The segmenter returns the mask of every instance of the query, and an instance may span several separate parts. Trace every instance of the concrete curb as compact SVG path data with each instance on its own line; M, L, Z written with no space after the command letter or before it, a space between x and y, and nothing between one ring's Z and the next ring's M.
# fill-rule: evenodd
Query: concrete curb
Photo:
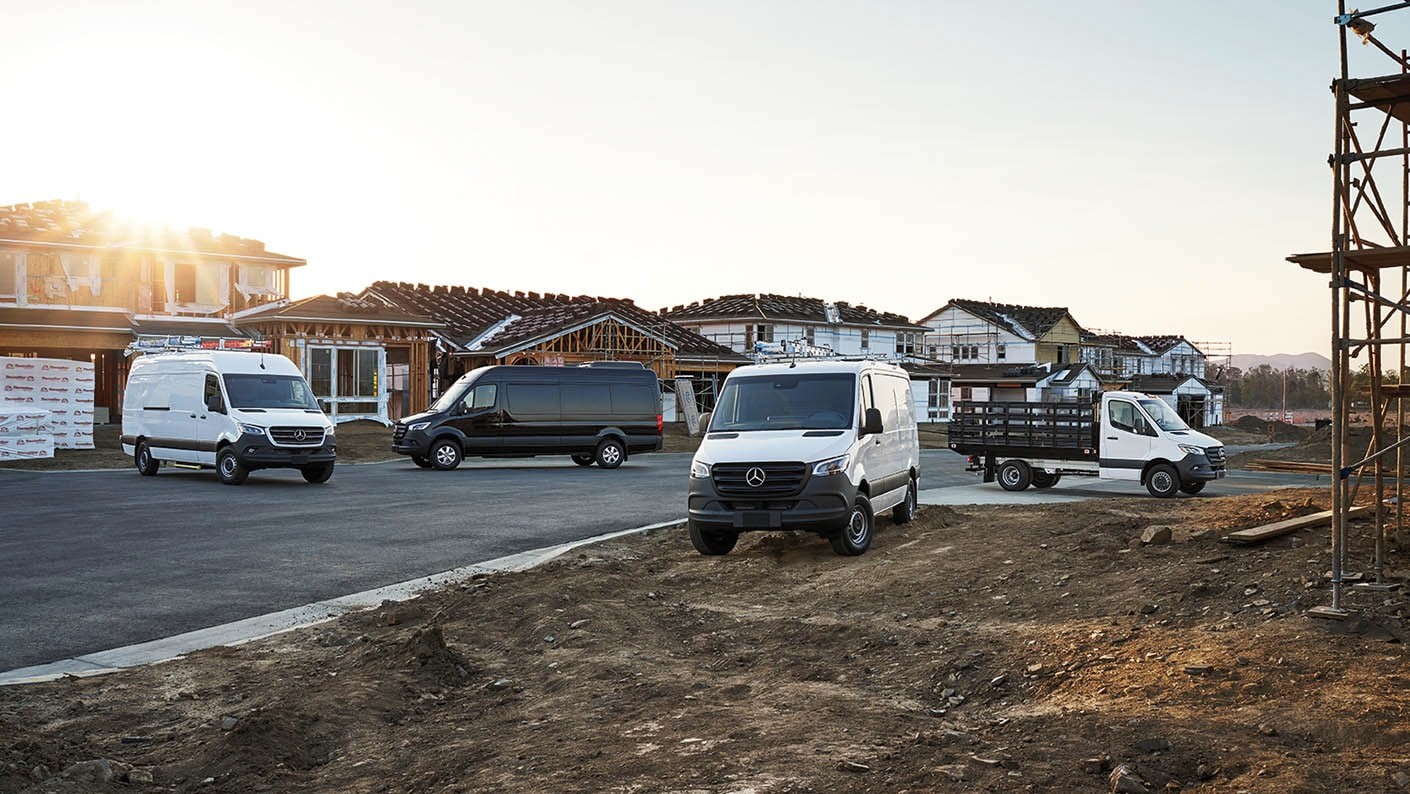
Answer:
M87 677L175 659L193 651L225 645L236 645L325 622L344 614L377 607L385 600L398 601L412 599L429 590L467 580L477 575L527 570L541 565L577 548L631 535L683 524L686 519L676 519L607 533L575 541L518 553L398 583L151 641L93 653L40 665L0 672L0 686L45 682L67 677Z

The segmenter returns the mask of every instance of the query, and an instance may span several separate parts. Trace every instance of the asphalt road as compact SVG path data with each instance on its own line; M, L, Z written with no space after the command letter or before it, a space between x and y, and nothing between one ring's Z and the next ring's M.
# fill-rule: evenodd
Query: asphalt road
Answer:
M165 468L156 478L142 478L133 471L85 472L0 472L0 672L137 643L387 585L523 551L684 516L689 455L657 454L638 456L616 471L577 467L565 458L470 462L454 472L423 471L406 462L340 466L329 484L309 486L295 471L261 470L240 488L220 485L213 473ZM973 484L958 455L943 450L923 452L922 489ZM1218 492L1260 490L1289 482L1286 477L1263 475L1221 482Z

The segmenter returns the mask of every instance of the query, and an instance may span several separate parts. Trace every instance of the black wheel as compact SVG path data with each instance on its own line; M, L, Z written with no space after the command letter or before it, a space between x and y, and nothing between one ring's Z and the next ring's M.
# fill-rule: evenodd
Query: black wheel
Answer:
M692 520L689 524L689 534L693 547L702 555L714 556L725 555L734 548L738 539L738 532L723 530L710 530L702 528Z
M605 469L614 469L621 465L626 456L626 452L621 442L615 439L606 439L599 444L594 459L598 466Z
M1179 492L1181 484L1177 470L1171 464L1158 464L1147 473L1146 486L1151 495L1161 498L1173 497Z
M462 459L462 453L458 444L453 439L441 439L433 442L430 450L429 459L432 466L438 470L452 470L458 467Z
M837 554L845 556L857 556L863 554L869 547L872 539L874 524L874 517L868 501L865 497L859 495L854 503L847 525L829 538L833 549Z
M1197 482L1185 483L1180 486L1180 490L1185 493L1192 495L1197 494L1203 490L1206 484L1205 482L1201 481Z
M216 467L219 480L224 484L231 485L239 485L246 481L249 473L248 469L240 463L233 449L225 446L218 454Z
M310 483L323 483L329 480L333 473L334 467L334 463L330 462L323 464L318 464L301 467L301 473L305 480Z
M1051 473L1039 470L1032 471L1031 483L1033 487L1041 489L1049 488L1055 485L1060 481L1061 473Z
M428 469L432 467L432 463L428 456L412 456L411 459L414 464L419 468Z
M573 454L570 459L576 464L584 467L592 465L595 459L594 455Z
M1027 488L1031 481L1031 469L1025 462L1017 460L1007 460L999 468L997 475L1000 486L1006 491L1021 491Z
M906 496L892 511L892 522L898 525L905 525L914 519L917 508L917 484L913 478L908 485Z
M152 457L149 445L144 440L138 443L134 456L134 460L137 471L144 476L152 476L156 474L159 468L159 461Z

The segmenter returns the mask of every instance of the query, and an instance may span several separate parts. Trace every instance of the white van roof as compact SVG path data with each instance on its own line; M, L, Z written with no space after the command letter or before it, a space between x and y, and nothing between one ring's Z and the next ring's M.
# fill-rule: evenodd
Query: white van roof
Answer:
M782 374L845 373L859 373L870 370L880 370L909 378L909 374L899 366L876 360L857 360L828 359L824 360L803 360L787 363L776 363L741 366L731 371L730 376L747 377Z
M143 354L134 360L132 366L133 370L155 366L165 367L185 364L213 368L220 373L245 374L303 375L290 359L280 354L261 352L231 351L186 351Z

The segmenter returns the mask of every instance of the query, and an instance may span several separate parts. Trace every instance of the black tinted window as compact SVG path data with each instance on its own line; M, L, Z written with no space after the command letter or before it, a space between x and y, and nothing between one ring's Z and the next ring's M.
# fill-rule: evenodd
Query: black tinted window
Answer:
M612 411L612 399L610 387L605 384L585 384L583 385L571 385L563 387L563 413L565 419L583 419L606 418Z
M626 416L639 416L648 415L654 417L659 411L659 398L657 389L650 385L614 385L611 388L612 412L617 415Z
M510 384L507 388L509 410L515 417L532 416L559 418L560 414L559 395L560 391L559 386L527 384Z

